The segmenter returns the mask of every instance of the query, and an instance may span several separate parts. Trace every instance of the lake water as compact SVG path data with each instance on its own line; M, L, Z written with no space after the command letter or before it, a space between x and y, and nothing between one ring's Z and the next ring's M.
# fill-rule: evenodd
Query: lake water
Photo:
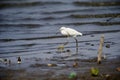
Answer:
M49 58L53 58L59 56L63 56L66 54L62 53L58 54L57 50L58 46L67 41L66 37L62 36L61 33L57 34L55 33L60 32L59 29L62 26L73 28L83 33L83 37L78 37L79 49L78 57L81 58L88 58L97 56L97 53L99 45L99 41L102 34L104 34L105 38L104 46L103 49L103 53L109 57L114 57L119 55L120 56L120 7L120 1L118 0L1 0L0 3L0 58L5 58L21 56L28 57L32 57ZM74 54L76 49L75 48L75 41L73 38L69 38L69 44L65 46L65 50L69 50ZM110 48L108 48L104 47L108 44L110 44ZM70 57L73 58L75 57Z

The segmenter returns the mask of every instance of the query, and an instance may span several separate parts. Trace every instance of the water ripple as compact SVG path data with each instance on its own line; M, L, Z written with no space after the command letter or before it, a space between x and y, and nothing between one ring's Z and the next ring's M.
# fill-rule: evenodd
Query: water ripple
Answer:
M33 1L29 2L31 1L26 2L28 1L23 2L19 1L12 2L12 3L8 1L2 1L0 4L0 8L4 8L17 7L28 7L32 6L30 7L37 6L49 5L58 4L63 4L62 2L52 1L54 2L49 2L35 1L31 2Z
M84 2L76 1L72 3L78 6L115 6L120 5L120 2Z

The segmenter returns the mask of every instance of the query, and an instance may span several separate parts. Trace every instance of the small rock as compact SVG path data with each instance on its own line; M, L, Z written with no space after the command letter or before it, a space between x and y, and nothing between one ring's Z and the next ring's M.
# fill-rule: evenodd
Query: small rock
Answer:
M110 48L110 44L106 44L106 48Z
M91 44L91 46L94 46L94 44Z
M110 77L110 75L108 74L106 74L105 77Z
M67 52L71 52L68 48L66 51Z
M49 63L48 65L47 63L48 67L58 66L56 65L58 64L53 64Z
M105 75L106 80L110 80L110 75L108 74Z
M120 72L120 67L119 67L117 68L115 69Z
M106 55L103 55L102 58L105 59L107 58Z
M74 62L73 65L73 67L78 67L78 63L76 62Z

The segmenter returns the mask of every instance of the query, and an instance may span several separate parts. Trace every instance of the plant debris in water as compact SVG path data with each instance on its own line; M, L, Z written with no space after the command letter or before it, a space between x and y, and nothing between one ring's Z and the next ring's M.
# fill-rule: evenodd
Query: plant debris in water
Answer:
M77 73L73 72L72 71L69 75L69 79L72 79L77 78Z
M90 71L91 71L91 75L94 76L98 76L99 72L99 69L94 67L92 67Z

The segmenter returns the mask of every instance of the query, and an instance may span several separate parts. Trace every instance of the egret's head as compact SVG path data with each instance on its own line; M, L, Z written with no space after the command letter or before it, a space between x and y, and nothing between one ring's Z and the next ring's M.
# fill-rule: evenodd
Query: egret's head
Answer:
M63 26L63 27L60 28L60 31L65 29L67 28Z

